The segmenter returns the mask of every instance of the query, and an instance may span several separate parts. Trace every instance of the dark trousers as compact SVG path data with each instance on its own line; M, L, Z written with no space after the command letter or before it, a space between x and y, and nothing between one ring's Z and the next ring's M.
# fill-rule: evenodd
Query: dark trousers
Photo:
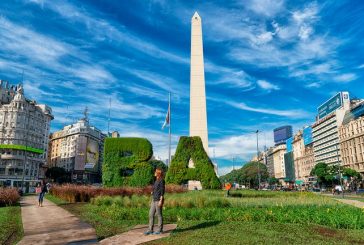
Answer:
M39 202L43 202L44 197L45 193L46 192L41 192L39 195Z
M151 204L149 215L149 231L153 231L154 223L154 217L156 213L158 217L158 230L156 231L162 232L163 230L163 222L162 211L162 207L161 207L158 205L159 201L152 201Z

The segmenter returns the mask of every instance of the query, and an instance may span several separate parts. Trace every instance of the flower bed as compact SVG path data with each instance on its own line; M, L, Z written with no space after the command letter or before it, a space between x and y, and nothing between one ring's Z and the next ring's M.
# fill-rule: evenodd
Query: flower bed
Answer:
M20 197L17 190L14 188L0 188L0 206L9 206L14 205L19 201Z
M64 200L71 203L80 202L89 202L93 198L99 196L128 196L139 195L137 196L144 195L150 195L152 188L151 186L140 188L134 187L112 188L100 188L89 186L82 185L78 185L66 184L68 185L55 186L51 188L50 193L55 196ZM166 192L173 193L179 193L187 191L180 186L174 185L166 185Z

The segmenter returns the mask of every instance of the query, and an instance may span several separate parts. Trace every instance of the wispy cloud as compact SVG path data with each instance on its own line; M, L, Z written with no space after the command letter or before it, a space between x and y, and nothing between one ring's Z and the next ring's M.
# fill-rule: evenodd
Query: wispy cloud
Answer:
M306 112L301 110L281 110L265 108L253 107L249 106L244 103L239 103L228 101L225 103L227 104L241 110L250 111L260 113L273 115L286 117L299 118L303 118L308 117L309 113Z
M335 77L335 81L340 82L350 82L357 79L357 75L353 73L344 73L346 74L342 74Z
M280 89L279 86L273 84L268 82L269 81L263 80L258 80L257 83L259 86L261 88L268 91L274 90L278 90Z

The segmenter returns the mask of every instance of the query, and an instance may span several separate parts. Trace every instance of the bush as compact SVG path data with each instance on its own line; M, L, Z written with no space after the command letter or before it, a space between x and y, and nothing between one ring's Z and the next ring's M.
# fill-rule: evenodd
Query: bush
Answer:
M0 188L0 206L9 206L14 205L19 201L20 197L18 191L14 188Z

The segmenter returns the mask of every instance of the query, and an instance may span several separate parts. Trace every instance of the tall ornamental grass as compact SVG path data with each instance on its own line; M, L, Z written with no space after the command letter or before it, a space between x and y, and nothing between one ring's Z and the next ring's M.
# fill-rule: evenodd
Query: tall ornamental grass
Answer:
M50 193L55 196L64 200L71 203L82 202L89 202L93 198L99 196L125 196L130 197L134 195L140 196L143 195L150 195L152 188L151 186L143 187L137 188L139 187L133 187L111 188L100 188L91 186L79 185L66 184L66 185L55 186L51 188ZM166 192L173 193L179 193L187 191L180 186L172 185L166 185Z
M3 206L9 206L14 205L19 201L20 197L17 190L14 188L0 188L0 207Z

